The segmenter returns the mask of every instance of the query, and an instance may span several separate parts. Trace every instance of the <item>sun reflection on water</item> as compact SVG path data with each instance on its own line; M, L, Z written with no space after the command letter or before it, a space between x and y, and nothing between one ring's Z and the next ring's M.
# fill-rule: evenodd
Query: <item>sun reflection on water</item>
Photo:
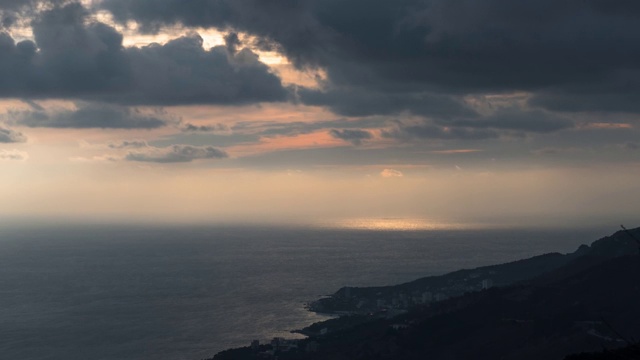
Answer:
M416 218L355 218L351 219L346 219L323 222L320 226L340 229L359 230L392 231L408 231L431 230L457 230L477 228L478 224L464 224L441 221L432 219Z

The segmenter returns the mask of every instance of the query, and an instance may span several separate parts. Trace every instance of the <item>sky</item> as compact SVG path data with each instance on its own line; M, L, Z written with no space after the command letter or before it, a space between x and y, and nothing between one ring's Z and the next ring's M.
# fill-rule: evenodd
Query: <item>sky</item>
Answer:
M640 3L633 0L395 0L92 0L0 0L0 217L5 220L26 219L77 221L292 223L357 219L421 219L426 224L480 224L541 225L632 224L640 210Z

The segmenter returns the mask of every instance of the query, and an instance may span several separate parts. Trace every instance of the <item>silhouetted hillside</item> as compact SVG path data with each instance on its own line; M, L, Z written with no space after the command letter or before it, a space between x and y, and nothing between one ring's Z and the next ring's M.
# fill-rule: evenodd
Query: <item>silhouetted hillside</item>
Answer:
M635 359L640 359L640 343L636 343L630 345L623 348L611 350L606 350L598 352L588 353L583 353L570 355L564 359L566 360L620 360L624 359L628 360Z
M433 302L494 286L496 287L505 286L543 276L553 271L552 279L557 279L562 276L568 276L614 257L638 253L638 246L634 239L624 231L619 231L612 235L593 242L591 246L583 245L571 254L550 253L508 263L462 270L439 276L430 276L399 285L376 287L344 287L331 296L317 300L310 304L310 309L317 312L363 314L378 311L382 308L393 309L407 309L415 305ZM629 232L640 238L640 231L636 229ZM563 272L554 272L560 268Z
M638 350L624 339L640 339L640 258L634 239L624 232L619 232L567 255L547 255L503 265L481 268L483 273L517 271L519 277L537 272L534 263L554 268L530 280L507 286L472 292L442 301L412 306L403 314L393 317L378 313L345 317L312 325L310 333L318 333L308 339L297 342L295 347L284 349L265 347L254 352L247 349L220 353L213 359L252 359L276 355L281 359L494 359L562 359L572 354L571 360L594 359L605 359L618 352L592 353L606 349L629 348L619 353L635 354ZM457 272L440 277L427 278L390 288L403 289L419 286L424 282L446 284L449 279L465 279L477 269ZM372 288L371 292L379 296L379 288ZM638 237L640 230L634 229L633 234Z

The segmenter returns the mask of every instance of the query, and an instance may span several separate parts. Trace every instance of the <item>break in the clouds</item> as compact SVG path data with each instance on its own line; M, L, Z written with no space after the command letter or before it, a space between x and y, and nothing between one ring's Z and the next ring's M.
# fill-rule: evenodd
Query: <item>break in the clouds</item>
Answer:
M638 112L640 100L640 26L640 6L635 0L571 0L567 1L541 0L512 1L508 0L410 0L388 1L354 0L346 1L328 0L274 1L248 0L102 0L102 7L111 11L119 21L137 20L149 31L176 24L232 29L256 35L260 46L278 49L300 67L320 67L325 69L333 92L339 93L356 89L413 96L426 92L455 96L459 94L525 91L532 93L531 105L561 111L616 111ZM420 104L407 104L410 110L420 109ZM333 104L338 100L322 100ZM339 112L343 108L333 105Z
M385 178L392 178L403 177L404 175L402 172L394 169L384 169L379 175Z
M228 154L224 151L211 146L173 145L165 148L149 147L134 151L128 153L125 158L127 161L161 163L182 163L191 162L195 160L212 159L220 159L227 158Z
M0 127L0 143L16 143L25 142L26 140L26 136L25 136L20 132L11 129Z
M54 109L49 111L43 110L11 111L8 115L11 121L23 126L38 128L80 128L125 129L152 129L165 126L169 120L162 114L147 114L135 109L107 104L83 103L77 105L77 109L69 110Z
M228 46L218 46L204 50L202 38L196 33L169 41L165 44L151 44L140 48L123 46L123 36L111 26L95 20L81 4L72 2L65 5L55 6L38 14L32 23L34 42L27 40L16 43L8 33L0 33L0 96L33 99L47 98L92 100L131 105L226 104L241 104L284 100L287 96L279 78L248 48L229 50Z

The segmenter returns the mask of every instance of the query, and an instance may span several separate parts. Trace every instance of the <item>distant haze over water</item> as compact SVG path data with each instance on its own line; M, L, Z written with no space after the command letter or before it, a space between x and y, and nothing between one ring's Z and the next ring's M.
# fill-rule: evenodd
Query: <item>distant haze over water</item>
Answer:
M3 226L0 230L0 354L9 359L201 359L229 347L246 346L253 338L265 340L274 336L294 336L287 332L325 318L305 310L303 304L345 286L389 285L460 269L509 261L553 251L567 252L615 231L615 227L571 230L546 229L486 228L440 223L415 219L383 218L353 220L296 227L219 225L211 226L60 225L32 226Z

